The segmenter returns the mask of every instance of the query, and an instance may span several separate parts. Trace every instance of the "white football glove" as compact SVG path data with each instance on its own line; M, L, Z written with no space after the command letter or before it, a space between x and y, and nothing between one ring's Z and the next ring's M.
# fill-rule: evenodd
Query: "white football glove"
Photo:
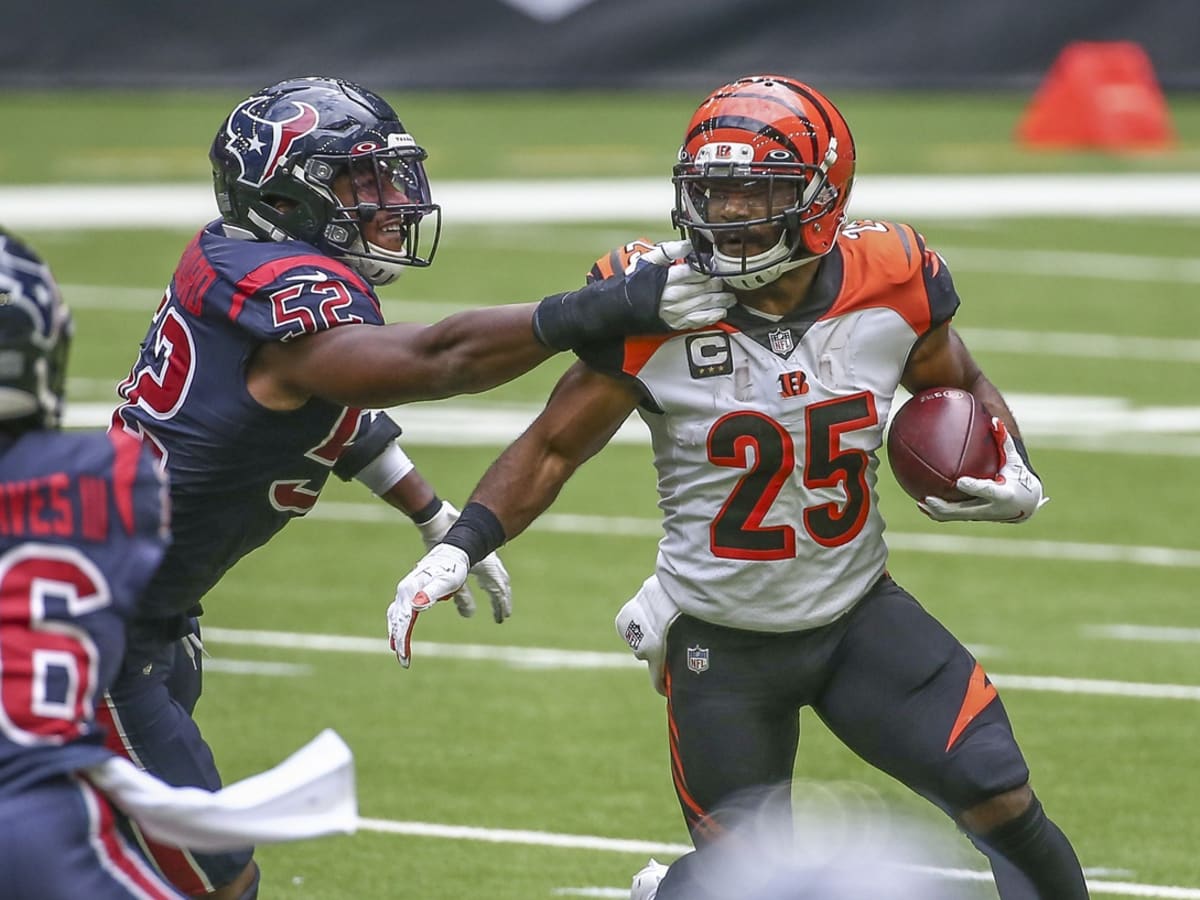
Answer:
M1028 520L1049 498L1043 496L1043 488L1039 478L1027 467L1005 425L997 418L992 419L992 433L999 449L1001 465L997 474L992 480L964 476L957 480L956 487L971 498L960 501L949 501L935 497L927 497L917 504L925 514L936 521L988 521L1014 523Z
M493 553L483 559L471 570L489 597L492 606L494 619L498 624L511 614L511 591L509 575L499 558ZM449 501L443 501L440 510L430 519L417 525L427 550L437 546L461 513ZM472 617L476 609L475 599L466 583L452 595L459 614L464 617Z
M390 645L402 667L408 668L411 661L411 637L417 615L430 607L439 600L446 599L463 587L469 570L467 554L461 549L448 545L438 544L423 557L412 570L398 583L394 601L388 606L387 617Z
M723 319L729 308L736 304L736 297L725 288L721 280L692 269L685 259L693 251L690 241L678 240L656 244L653 249L632 261L626 271L627 276L644 263L669 267L667 282L660 297L659 317L673 330L684 330L705 327Z

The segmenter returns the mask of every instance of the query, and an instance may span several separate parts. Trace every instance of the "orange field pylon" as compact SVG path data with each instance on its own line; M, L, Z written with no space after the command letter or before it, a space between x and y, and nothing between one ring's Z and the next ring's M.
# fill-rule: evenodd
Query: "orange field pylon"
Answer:
M1025 146L1042 149L1097 149L1115 152L1168 150L1176 142L1167 104L1147 54L1138 43L1124 42L1074 42L1063 48L1018 125L1017 136Z

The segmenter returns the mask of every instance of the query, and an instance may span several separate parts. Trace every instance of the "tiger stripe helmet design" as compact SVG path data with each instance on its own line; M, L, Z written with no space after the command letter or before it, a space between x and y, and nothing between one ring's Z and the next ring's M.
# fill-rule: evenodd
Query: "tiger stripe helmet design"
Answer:
M773 282L784 273L830 252L844 222L855 170L855 146L847 123L833 103L812 87L781 75L746 76L716 90L701 103L690 121L673 174L676 196L672 222L697 250L692 265L738 289L750 290ZM713 192L760 190L765 199L762 209L740 218L708 213ZM751 229L761 233L765 227L778 230L778 241L763 252L749 253Z

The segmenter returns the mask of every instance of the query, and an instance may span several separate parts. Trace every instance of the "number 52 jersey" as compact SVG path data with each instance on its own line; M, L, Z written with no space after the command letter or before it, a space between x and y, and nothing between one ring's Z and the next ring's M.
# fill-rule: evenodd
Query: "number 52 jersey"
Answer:
M256 242L227 236L218 221L204 228L185 250L130 373L117 390L126 402L115 410L112 427L139 436L163 456L170 479L175 541L150 589L151 617L165 619L188 611L236 561L269 539L290 520L312 508L337 459L360 432L362 412L313 397L294 411L273 411L258 404L247 388L247 371L257 349L265 343L290 341L335 327L383 324L379 303L372 289L348 267L301 242Z
M756 631L794 631L826 625L854 605L884 572L887 554L876 490L879 447L906 361L919 339L954 316L959 300L945 264L910 226L880 222L850 222L820 266L803 304L777 321L739 304L721 324L693 332L632 338L586 349L580 356L596 370L635 380L644 398L638 412L651 430L665 534L658 545L657 576L666 593L682 611L715 624ZM622 265L624 253L598 263L595 276Z

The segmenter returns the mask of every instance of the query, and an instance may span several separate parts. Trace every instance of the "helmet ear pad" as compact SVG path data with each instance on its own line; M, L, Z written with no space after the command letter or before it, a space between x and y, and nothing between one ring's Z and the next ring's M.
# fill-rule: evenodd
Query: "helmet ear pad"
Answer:
M833 227L825 227L820 219L801 226L801 242L797 252L807 256L822 256L828 253L832 248L840 231L841 225L845 218L844 214L839 216Z

